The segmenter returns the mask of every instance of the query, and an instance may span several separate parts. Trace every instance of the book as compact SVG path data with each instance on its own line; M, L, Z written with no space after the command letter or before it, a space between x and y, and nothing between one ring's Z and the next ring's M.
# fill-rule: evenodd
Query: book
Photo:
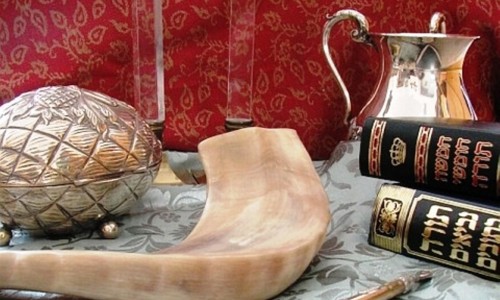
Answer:
M432 192L407 187L397 184L384 183L380 188L374 203L369 232L369 244L401 254L469 272L481 277L496 281L500 280L499 256L500 242L500 210L490 203L481 201L471 201L446 194Z
M499 160L500 154L500 123L465 120L436 118L387 118L369 117L365 122L362 129L359 159L359 167L362 175L381 178L400 182L407 186L436 188L462 194L498 199L500 195L500 186L499 182L500 174Z

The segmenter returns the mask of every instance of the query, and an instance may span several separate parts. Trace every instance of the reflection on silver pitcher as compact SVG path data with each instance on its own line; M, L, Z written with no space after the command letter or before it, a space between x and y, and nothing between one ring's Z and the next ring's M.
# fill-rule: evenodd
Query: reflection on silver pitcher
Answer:
M369 116L390 117L419 116L470 119L477 119L476 115L465 89L462 77L462 66L467 51L477 36L469 36L446 34L444 14L435 13L430 20L430 33L371 33L366 18L359 12L347 9L339 11L328 18L323 31L323 50L329 65L342 91L346 102L345 123L350 122L349 139L358 139L364 121ZM356 117L350 117L351 103L349 94L332 58L329 48L329 39L331 30L334 25L343 20L355 20L357 27L351 34L354 41L374 46L381 55L381 73L377 84L369 100Z

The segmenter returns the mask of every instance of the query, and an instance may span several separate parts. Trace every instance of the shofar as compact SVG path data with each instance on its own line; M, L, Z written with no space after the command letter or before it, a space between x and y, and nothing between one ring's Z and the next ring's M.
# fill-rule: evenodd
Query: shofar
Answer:
M299 278L319 249L324 239L330 216L327 197L309 156L295 131L288 129L247 128L210 138L199 144L199 152L207 174L208 196L203 214L196 227L182 243L153 254L123 253L88 251L0 251L0 289L34 290L65 294L96 299L266 299L278 294Z

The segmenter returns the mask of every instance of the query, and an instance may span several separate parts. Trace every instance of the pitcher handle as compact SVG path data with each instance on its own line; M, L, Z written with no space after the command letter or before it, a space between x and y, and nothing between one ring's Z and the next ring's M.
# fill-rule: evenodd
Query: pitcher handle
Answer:
M339 11L332 15L327 15L327 21L324 26L323 31L323 40L322 38L323 51L329 66L334 75L335 78L342 91L345 101L345 111L344 124L347 125L351 115L351 102L349 93L337 69L330 52L328 43L332 27L339 22L345 20L353 20L356 22L357 28L351 32L351 38L357 42L370 44L369 27L367 20L362 14L354 10L349 9L345 9Z

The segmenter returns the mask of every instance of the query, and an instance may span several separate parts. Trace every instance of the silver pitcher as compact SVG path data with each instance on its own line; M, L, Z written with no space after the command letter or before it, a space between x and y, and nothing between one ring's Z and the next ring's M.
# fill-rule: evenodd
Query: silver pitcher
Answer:
M430 22L430 33L371 33L366 18L360 13L354 10L346 9L329 16L323 30L323 50L329 65L343 93L346 108L345 115L345 123L350 122L349 139L358 139L364 121L368 116L389 117L418 116L469 119L477 119L475 112L464 87L462 76L462 66L467 51L477 36L469 36L446 34L444 14L438 12L433 15ZM329 39L331 30L334 25L343 20L354 20L357 28L353 30L351 36L354 41L370 45L376 48L380 54L381 64L381 73L377 84L369 100L356 117L351 117L351 103L348 91L333 61L329 48Z

